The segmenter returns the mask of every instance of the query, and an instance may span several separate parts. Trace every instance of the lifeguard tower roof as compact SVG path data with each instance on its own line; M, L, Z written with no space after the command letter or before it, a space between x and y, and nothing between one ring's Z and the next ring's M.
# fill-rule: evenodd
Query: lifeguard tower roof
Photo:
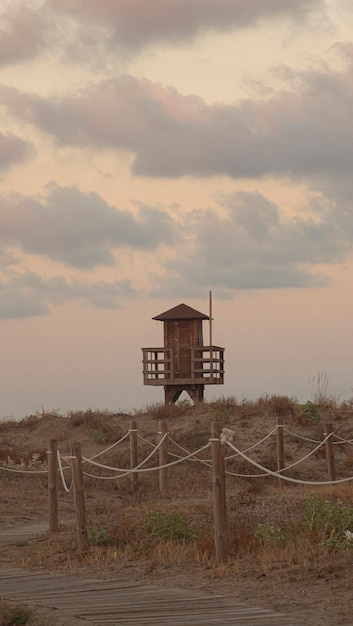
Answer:
M162 321L173 320L182 320L193 319L210 320L209 316L202 313L183 303L171 309L152 318L154 320Z

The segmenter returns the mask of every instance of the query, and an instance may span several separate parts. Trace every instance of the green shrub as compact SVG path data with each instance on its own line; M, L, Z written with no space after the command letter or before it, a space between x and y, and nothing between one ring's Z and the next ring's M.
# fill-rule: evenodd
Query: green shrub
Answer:
M257 529L256 536L260 539L263 544L282 545L286 542L287 538L287 533L280 528L269 522L263 524Z
M325 500L320 494L313 494L307 499L304 515L304 528L317 535L330 546L342 545L347 548L353 548L353 537L349 537L353 530L353 508L337 501L333 501Z
M87 523L89 538L89 542L92 546L103 547L101 546L111 545L115 543L115 541L111 533L111 529L107 527L105 520L99 519L94 522L90 521Z
M321 417L320 412L316 404L310 401L307 401L305 405L302 406L302 410L301 411L302 415L303 415L313 421L320 421Z
M98 444L106 444L108 440L108 439L107 435L103 432L99 430L93 430L92 432L91 430L91 435L94 441Z
M146 531L154 541L175 541L179 542L186 541L191 541L196 539L198 535L197 531L189 526L189 525L184 514L180 513L168 513L161 511L156 511L146 516L144 524Z
M21 626L29 624L32 616L32 611L27 607L21 606L9 607L3 604L0 608L0 622L1 626Z

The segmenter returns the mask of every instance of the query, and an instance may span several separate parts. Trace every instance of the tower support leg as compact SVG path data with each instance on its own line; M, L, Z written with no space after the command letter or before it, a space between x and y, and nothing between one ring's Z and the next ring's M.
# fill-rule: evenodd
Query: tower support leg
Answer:
M186 385L182 386L174 385L164 385L165 397L165 404L175 404L184 390L187 392L194 404L197 404L204 401L204 385Z

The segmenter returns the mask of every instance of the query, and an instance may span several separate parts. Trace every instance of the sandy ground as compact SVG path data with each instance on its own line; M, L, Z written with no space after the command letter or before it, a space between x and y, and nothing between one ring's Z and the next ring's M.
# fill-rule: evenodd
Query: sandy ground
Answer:
M165 587L193 588L211 593L220 593L251 605L267 608L296 617L311 626L324 626L353 625L353 551L349 551L338 559L333 556L304 570L291 563L269 563L259 571L258 566L250 561L240 570L236 558L232 557L227 565L216 567L214 560L188 565L151 563L146 559L117 558L106 562L73 558L68 559L65 553L51 558L45 557L40 563L38 557L47 537L22 545L8 546L1 549L0 562L1 567L28 567L73 574L80 576L110 578L117 576ZM0 423L0 449L9 456L19 454L31 456L35 450L45 454L49 437L56 437L64 454L69 448L69 441L80 440L85 455L90 455L105 447L107 442L97 442L105 432L107 440L112 441L126 432L133 417L124 415L111 417L100 415L98 420L70 419L54 415L30 419L20 423ZM47 496L44 478L12 476L1 471L0 528L23 525L39 521L43 522L47 515ZM305 490L300 487L284 487L261 494L261 488L244 490L242 498L231 505L240 515L251 516L251 510L261 507L265 519L275 520L281 517L295 515ZM239 446L243 449L266 435L275 423L275 416L265 415L227 415L227 426L234 428ZM200 436L206 439L213 413L191 415L187 413L173 418L171 430L176 440L187 433L189 448L196 449ZM124 493L100 493L99 489L88 494L88 511L106 507L108 500L121 507L124 503ZM288 415L286 419L291 430L309 437L322 438L323 424L314 422L309 424ZM326 462L322 454L317 454L314 462L303 465L303 476L307 479L325 479ZM137 416L138 427L147 439L151 440L158 430L158 419L152 415ZM58 612L39 608L38 613L38 624L67 625L66 616ZM353 433L353 419L350 415L335 414L335 431L348 438ZM63 494L60 509L61 519L70 525L73 521L72 505ZM340 471L348 475L352 459L349 450L335 461L341 464ZM287 456L295 459L300 442L294 440L286 450ZM273 444L261 452L267 459L267 467L274 452ZM88 622L76 619L69 626L78 626Z

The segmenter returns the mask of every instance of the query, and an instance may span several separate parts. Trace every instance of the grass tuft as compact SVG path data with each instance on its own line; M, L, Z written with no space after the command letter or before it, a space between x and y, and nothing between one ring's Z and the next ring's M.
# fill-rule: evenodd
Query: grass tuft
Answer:
M19 605L20 606L11 606L7 603L0 601L0 626L24 626L28 625L32 623L33 613L28 607Z

